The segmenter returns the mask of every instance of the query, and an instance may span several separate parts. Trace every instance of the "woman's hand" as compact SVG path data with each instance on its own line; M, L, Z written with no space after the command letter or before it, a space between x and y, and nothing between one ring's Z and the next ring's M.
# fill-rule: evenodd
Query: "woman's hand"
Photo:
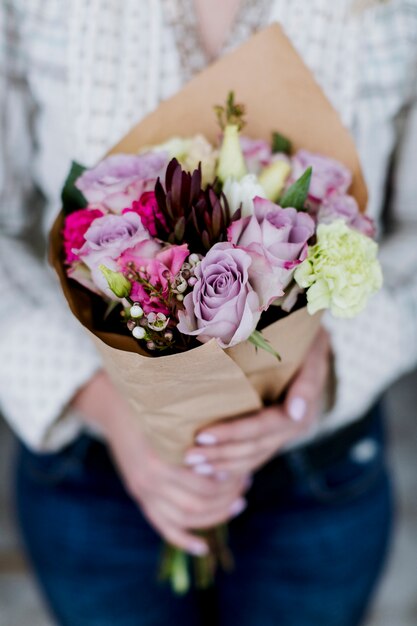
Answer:
M138 423L124 399L113 386L106 373L100 371L77 395L72 405L86 417L87 421L100 428L106 438L127 490L135 501L140 505L143 512L154 528L170 543L195 555L201 555L207 553L207 545L202 539L194 535L189 529L208 528L224 522L240 513L245 508L245 500L241 497L247 486L247 477L241 474L224 480L221 475L209 477L198 475L186 468L169 464L162 460L145 439Z
M209 475L218 472L225 472L234 475L249 474L263 465L274 456L287 444L306 434L319 413L330 368L330 341L326 332L321 329L304 363L289 389L283 405L266 408L256 414L233 421L215 425L204 430L196 438L196 445L188 451L185 457L185 464L192 467L197 474Z

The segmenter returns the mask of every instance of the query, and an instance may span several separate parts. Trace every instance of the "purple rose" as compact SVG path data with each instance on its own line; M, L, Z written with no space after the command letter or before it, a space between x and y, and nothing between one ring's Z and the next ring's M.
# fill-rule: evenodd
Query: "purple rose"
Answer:
M133 247L138 243L150 238L149 233L144 227L139 216L133 212L128 212L122 215L109 214L94 220L84 235L85 243L77 253L82 260L88 264L92 262L95 266L104 257L116 259L127 249Z
M75 252L90 270L92 279L97 288L114 300L115 296L109 291L107 282L99 268L99 264L104 264L109 270L118 271L117 259L128 249L141 245L147 248L151 248L150 254L156 253L160 247L158 243L151 239L148 232L144 227L139 216L133 212L129 212L122 215L109 214L99 218L95 219L84 235L85 243L80 250Z
M195 270L197 281L192 292L184 298L184 311L180 311L178 328L181 333L196 336L203 343L215 338L221 347L226 348L245 341L253 333L260 318L260 307L259 298L251 284L249 270L252 263L251 256L243 250L236 248L231 243L218 243L213 246Z
M131 206L133 201L138 200L143 193L153 188L157 178L163 176L168 162L168 153L162 152L149 152L141 155L119 154L107 157L92 169L85 171L76 182L76 186L83 194L89 203L100 203L108 209L119 213L125 208Z
M285 288L292 279L293 272L297 265L305 259L307 254L307 243L315 231L315 222L307 213L299 212L293 208L283 208L267 200L257 197L254 201L254 216L246 217L232 223L228 231L228 240L254 256L254 263L253 272L259 267L258 278L254 287L261 296L261 305L263 309L267 308L273 300L283 295ZM260 258L264 259L270 269L265 272L265 268L260 265Z
M358 205L354 197L345 194L343 195L333 195L325 199L318 212L318 221L322 223L329 223L340 218L344 220L348 225L369 237L375 237L375 225L372 219L367 216L360 213Z
M308 167L312 166L312 175L309 193L309 199L316 205L334 193L342 194L346 193L352 182L352 176L350 171L342 164L338 161L321 155L309 152L305 150L299 150L292 159L292 170L289 185L299 178L305 171Z

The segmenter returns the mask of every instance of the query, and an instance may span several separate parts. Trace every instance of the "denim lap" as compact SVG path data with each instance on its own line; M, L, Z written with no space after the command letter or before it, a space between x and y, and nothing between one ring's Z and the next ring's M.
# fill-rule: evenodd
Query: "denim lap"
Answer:
M280 485L273 462L259 473L249 494L247 511L230 524L230 540L236 563L234 573L219 575L216 592L202 597L192 593L181 599L174 597L168 588L157 583L156 578L161 546L159 539L124 490L103 445L84 436L64 451L54 455L35 455L22 447L19 454L17 478L17 508L24 539L42 589L60 625L65 626L144 626L173 624L181 626L224 626L234 624L241 626L359 626L383 564L391 526L391 494L384 461L384 449L380 415L376 413L372 428L365 440L350 448L331 464L318 471L306 465L302 450L293 454L294 482Z

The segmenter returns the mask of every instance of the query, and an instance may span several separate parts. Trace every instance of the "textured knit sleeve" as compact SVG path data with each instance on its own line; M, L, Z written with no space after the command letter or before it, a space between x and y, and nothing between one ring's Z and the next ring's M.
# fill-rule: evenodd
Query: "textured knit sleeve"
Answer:
M24 442L32 448L40 450L53 450L70 441L82 429L82 422L67 408L73 395L93 374L100 366L98 356L82 328L69 312L57 286L57 282L46 262L46 241L42 233L42 206L37 200L31 177L31 167L35 146L33 135L33 121L37 113L25 77L25 63L19 43L18 22L11 3L0 3L0 343L0 402L1 412Z
M417 365L417 187L416 164L417 128L417 96L413 95L408 105L404 124L397 147L393 180L393 195L391 205L394 221L392 233L382 241L380 256L384 272L384 287L370 302L368 307L358 318L347 321L335 320L328 317L325 322L332 335L337 381L336 403L331 414L325 417L332 426L352 418L361 416L366 410L391 383ZM378 137L378 141L384 141L384 137Z

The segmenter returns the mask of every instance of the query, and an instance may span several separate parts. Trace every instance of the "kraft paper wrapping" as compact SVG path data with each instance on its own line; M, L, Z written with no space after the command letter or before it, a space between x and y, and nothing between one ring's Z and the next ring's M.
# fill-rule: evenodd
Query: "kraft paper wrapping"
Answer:
M319 328L321 315L310 316L302 309L267 327L263 333L282 357L282 362L247 342L224 351L213 340L185 353L154 358L146 354L133 338L97 331L92 324L90 295L81 287L67 278L62 261L62 246L61 235L63 214L57 218L51 233L51 261L59 276L62 288L72 312L92 334L112 380L128 400L149 439L166 459L177 463L197 431L207 424L258 410L264 403L276 400L285 389L302 362ZM290 138L295 149L304 148L337 158L353 172L352 192L363 211L366 207L367 193L353 141L329 102L279 26L273 25L252 38L245 44L210 67L195 78L180 92L135 126L109 153L133 153L144 147L164 141L173 136L189 136L200 132L213 142L217 141L219 133L212 107L224 101L229 91L234 89L237 101L245 103L247 111L246 135L270 140L272 130L278 130Z

